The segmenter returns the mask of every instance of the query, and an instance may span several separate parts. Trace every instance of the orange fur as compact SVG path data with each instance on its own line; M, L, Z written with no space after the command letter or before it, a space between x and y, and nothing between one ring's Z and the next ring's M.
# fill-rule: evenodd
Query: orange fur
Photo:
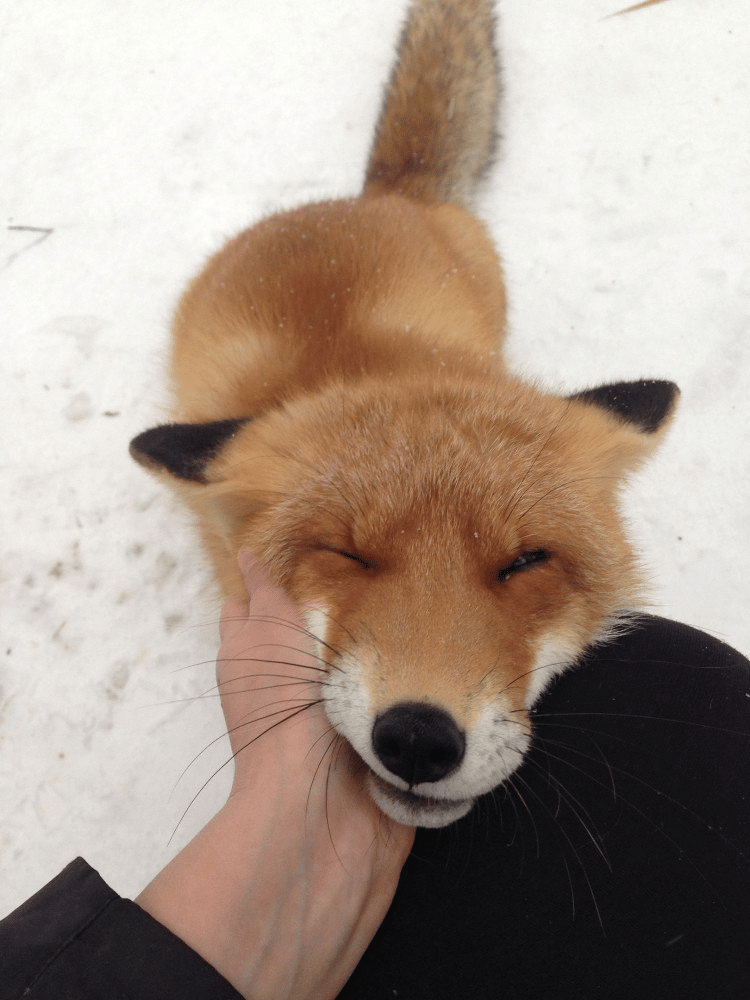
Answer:
M308 616L329 667L325 698L331 722L371 766L373 796L397 819L440 826L516 768L529 742L529 709L548 680L608 635L641 599L641 579L618 512L618 495L626 476L651 453L666 425L674 393L651 421L597 399L559 397L522 382L504 370L500 353L505 324L504 288L498 258L484 227L464 206L490 156L493 117L491 7L482 0L448 3L415 2L378 130L362 197L309 205L265 219L227 243L189 286L175 316L170 374L176 422L195 424L244 419L204 454L196 476L135 439L134 455L169 480L195 514L218 581L226 594L242 594L236 553L251 550ZM397 706L433 706L448 715L467 744L456 767L432 781L418 767L413 780L391 773L370 730ZM431 65L438 80L449 57L456 100L429 83ZM452 137L436 152L434 130ZM451 727L439 722L439 741Z

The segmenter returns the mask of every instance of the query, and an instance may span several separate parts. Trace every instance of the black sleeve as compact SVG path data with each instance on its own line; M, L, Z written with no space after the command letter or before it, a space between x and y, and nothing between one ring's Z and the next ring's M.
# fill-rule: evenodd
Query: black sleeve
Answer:
M119 897L82 858L76 859L53 880L0 923L0 1000L15 1000L22 997L34 1000L193 1000L241 1000L240 994L209 964L171 932L134 903Z
M748 1000L750 996L750 663L713 637L676 623L645 615L638 626L563 675L542 697L533 714L535 740L523 766L502 787L478 801L471 814L441 830L419 829L390 911L338 1000L602 1000Z

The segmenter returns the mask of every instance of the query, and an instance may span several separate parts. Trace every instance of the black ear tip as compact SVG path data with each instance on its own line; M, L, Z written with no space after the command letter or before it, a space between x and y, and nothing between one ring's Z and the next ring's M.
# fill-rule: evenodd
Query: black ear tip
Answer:
M601 386L574 394L570 399L598 406L606 411L611 413L645 433L655 433L672 413L680 393L676 384L670 381L658 380L642 380L635 382L624 382Z
M132 458L140 462L144 454L144 450L142 444L142 439L147 432L143 432L131 440L129 444L129 453Z
M219 452L224 444L248 421L244 419L232 419L202 424L166 424L149 429L136 436L130 443L129 450L132 457L147 468L164 470L181 479L201 484L207 484L206 466Z

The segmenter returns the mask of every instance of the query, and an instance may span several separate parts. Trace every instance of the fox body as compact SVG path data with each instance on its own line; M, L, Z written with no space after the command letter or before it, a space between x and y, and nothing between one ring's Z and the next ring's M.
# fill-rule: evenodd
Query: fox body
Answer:
M504 369L500 353L506 319L500 262L487 232L470 210L472 195L492 160L498 93L492 6L488 0L413 0L359 197L306 205L267 218L228 242L189 286L175 315L170 365L174 422L142 433L130 447L137 460L169 481L195 514L220 587L227 594L243 594L236 554L249 550L298 605L318 643L324 670L320 690L331 724L367 764L370 792L385 813L402 822L439 827L465 815L476 798L509 778L522 761L532 738L531 708L550 680L618 629L642 600L641 577L617 510L621 485L657 446L678 394L670 382L619 383L560 397L523 382Z

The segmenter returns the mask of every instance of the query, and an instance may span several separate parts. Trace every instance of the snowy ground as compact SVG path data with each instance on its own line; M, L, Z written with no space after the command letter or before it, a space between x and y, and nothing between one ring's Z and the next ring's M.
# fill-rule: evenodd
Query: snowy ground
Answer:
M202 792L170 842L183 810L227 752L223 744L184 770L222 728L216 700L193 700L211 687L217 604L182 514L127 455L129 437L159 418L160 362L170 310L184 282L221 240L264 213L311 198L355 193L405 0L336 1L68 0L64 3L17 0L0 14L0 91L3 149L0 169L0 314L3 332L0 459L3 480L0 696L0 914L6 912L81 852L121 894L134 894L218 805L227 787L223 776ZM680 418L659 457L633 487L630 504L635 534L653 569L657 611L703 628L750 652L747 568L750 563L750 24L746 0L675 0L614 20L615 0L500 0L506 91L503 156L482 208L504 253L511 307L510 359L524 371L566 391L617 378L673 377L684 389Z

